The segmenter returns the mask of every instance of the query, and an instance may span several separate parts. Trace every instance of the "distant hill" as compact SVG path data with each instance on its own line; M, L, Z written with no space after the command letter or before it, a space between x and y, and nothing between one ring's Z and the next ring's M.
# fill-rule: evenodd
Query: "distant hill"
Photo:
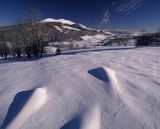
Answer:
M50 18L46 18L46 19L40 21L35 24L43 25L42 24L49 30L52 30L53 36L55 36L55 38L51 38L55 41L65 42L80 41L84 39L82 37L87 35L88 36L102 35L108 37L112 36L112 33L109 32L107 33L101 30L97 30L95 29L89 28L81 24L75 23L71 21L63 19L58 19L58 20ZM12 25L10 26L0 27L0 32L1 34L6 33L13 33L15 31L16 25ZM27 26L28 24L29 23L24 23L23 26Z

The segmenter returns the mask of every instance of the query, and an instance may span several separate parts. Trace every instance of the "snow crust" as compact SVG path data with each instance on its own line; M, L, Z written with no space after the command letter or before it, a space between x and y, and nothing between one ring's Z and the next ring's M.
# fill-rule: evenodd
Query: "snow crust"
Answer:
M108 48L102 47L104 48L87 49L64 52L58 56L49 56L35 60L22 59L12 60L0 60L0 128L5 129L109 129L156 129L160 128L159 120L160 120L160 70L160 48L148 47L149 48L119 47L112 47Z

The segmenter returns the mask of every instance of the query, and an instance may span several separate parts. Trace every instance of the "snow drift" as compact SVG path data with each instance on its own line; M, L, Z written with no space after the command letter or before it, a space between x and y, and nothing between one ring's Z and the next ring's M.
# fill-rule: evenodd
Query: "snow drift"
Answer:
M2 124L2 128L13 129L22 128L26 121L30 120L31 116L39 110L45 103L47 99L47 92L45 88L39 88L29 91L27 91L19 93L15 96L14 100L10 106L9 110L8 115L5 120L3 126ZM17 114L14 114L15 113Z

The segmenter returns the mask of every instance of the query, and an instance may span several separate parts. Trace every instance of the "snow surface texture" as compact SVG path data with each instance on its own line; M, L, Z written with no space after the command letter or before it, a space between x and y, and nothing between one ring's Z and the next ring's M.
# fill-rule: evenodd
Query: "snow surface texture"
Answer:
M88 49L66 52L65 52L58 56L50 56L35 60L16 60L0 61L0 127L3 129L160 129L159 119L160 121L160 48L131 48L129 47L125 48L119 47L121 48L102 48L86 50Z

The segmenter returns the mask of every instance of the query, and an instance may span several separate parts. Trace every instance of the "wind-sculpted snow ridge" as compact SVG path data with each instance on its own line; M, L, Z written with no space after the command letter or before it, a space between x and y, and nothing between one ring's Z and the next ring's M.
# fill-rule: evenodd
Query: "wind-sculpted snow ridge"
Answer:
M124 47L102 47L104 48L87 49L64 52L58 56L47 56L43 58L35 60L6 60L8 61L0 60L0 125L1 129L109 129L159 129L160 111L159 109L160 105L160 58L160 48L150 47L146 48Z
M10 106L9 111L3 125L2 124L2 128L13 129L18 129L22 128L25 123L27 123L27 121L30 121L31 117L46 103L47 99L47 90L44 88L39 88L29 91L21 92L16 95L11 105Z
M99 106L100 105L94 105L86 115L84 118L84 122L83 120L84 123L82 123L82 128L80 129L101 129L101 110Z
M61 127L60 129L101 129L101 110L98 104L94 104L96 105L92 105L94 106L92 107L87 111L85 112L81 112L81 115L75 117Z
M113 99L114 96L119 94L116 93L120 92L120 88L121 89L119 84L118 83L118 79L117 79L115 71L114 71L110 68L103 66L101 67L89 70L88 73L89 73L98 79L104 82L104 85L102 85L105 90L111 99Z

